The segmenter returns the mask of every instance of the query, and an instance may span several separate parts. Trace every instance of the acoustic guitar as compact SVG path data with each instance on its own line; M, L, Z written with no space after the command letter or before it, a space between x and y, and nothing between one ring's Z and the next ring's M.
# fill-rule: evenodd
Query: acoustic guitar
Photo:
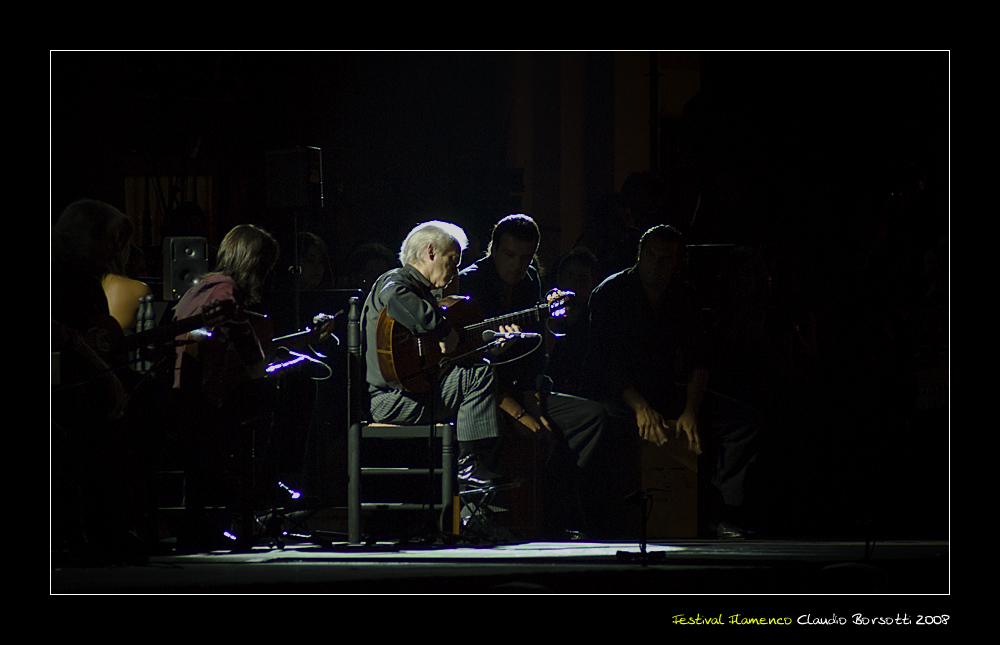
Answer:
M384 308L378 318L376 330L376 348L379 368L384 380L391 385L416 393L426 393L431 389L443 357L437 338L430 334L415 334L389 316ZM437 304L459 335L458 348L452 353L456 356L472 352L483 345L483 331L495 330L504 325L526 325L554 317L564 317L573 293L554 290L546 296L546 302L521 311L483 320L479 306L468 296L446 296Z

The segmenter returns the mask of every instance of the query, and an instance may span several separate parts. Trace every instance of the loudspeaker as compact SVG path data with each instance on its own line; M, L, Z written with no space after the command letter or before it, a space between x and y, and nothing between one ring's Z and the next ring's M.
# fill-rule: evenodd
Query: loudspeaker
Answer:
M207 239L202 237L169 237L164 239L163 245L164 259L164 290L163 299L169 302L178 301L188 289L193 286L209 271L208 262L208 250Z

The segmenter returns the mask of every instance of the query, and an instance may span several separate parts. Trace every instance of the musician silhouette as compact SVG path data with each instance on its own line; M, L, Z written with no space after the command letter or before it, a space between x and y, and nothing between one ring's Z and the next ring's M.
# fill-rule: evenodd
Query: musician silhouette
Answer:
M482 361L449 365L440 373L432 363L432 383L427 391L415 391L404 384L394 368L404 375L420 367L402 367L405 358L396 354L396 350L404 351L411 345L395 346L393 336L378 333L389 323L405 332L404 337L416 344L427 342L445 356L454 355L459 345L459 332L438 304L440 292L456 278L467 238L462 228L448 222L432 221L415 226L402 242L399 255L401 266L387 271L376 280L366 300L362 314L362 347L365 357L372 420L378 422L415 424L455 418L459 450L459 486L476 487L497 483L500 477L490 468L498 434L493 367ZM424 355L415 351L410 356Z
M543 377L546 363L544 344L518 340L519 347L505 353L498 368L499 406L512 420L548 443L549 455L543 470L545 533L554 536L586 530L587 518L579 495L590 461L600 442L606 423L604 408L601 403L553 391ZM533 308L547 302L542 293L536 255L540 240L539 228L533 218L525 214L511 214L501 219L493 228L486 256L459 273L459 291L470 296L488 318ZM545 334L547 327L536 322L528 331Z
M174 380L176 427L185 473L185 515L178 539L178 550L189 552L234 546L224 540L224 532L242 516L245 520L233 531L243 548L251 545L253 529L248 520L253 506L252 471L249 465L251 422L265 415L269 405L264 388L252 388L254 374L265 364L265 342L270 340L269 329L253 322L247 308L260 301L265 283L278 258L279 244L269 232L248 223L230 229L219 245L214 271L188 290L177 304L174 317L179 321L198 316L208 317L204 327L178 339ZM221 518L208 509L222 507L237 510ZM224 304L219 317L212 316Z
M134 538L128 534L135 520L132 496L136 490L133 451L135 443L129 399L127 365L116 362L112 347L115 332L121 337L120 324L113 319L100 281L126 255L132 230L131 222L121 211L99 200L83 199L68 205L52 226L52 250L51 317L53 362L52 423L52 507L53 547L56 552L70 551L74 557L117 557L125 554Z
M693 287L677 275L685 256L684 238L679 230L666 224L651 227L641 238L635 265L604 280L590 297L590 337L597 392L602 392L611 407L619 408L634 421L640 438L658 445L678 440L696 455L701 455L699 473L707 484L699 489L699 503L708 500L699 515L706 537L742 537L746 533L740 528L748 475L756 461L758 414L752 407L708 389L711 349L698 298Z

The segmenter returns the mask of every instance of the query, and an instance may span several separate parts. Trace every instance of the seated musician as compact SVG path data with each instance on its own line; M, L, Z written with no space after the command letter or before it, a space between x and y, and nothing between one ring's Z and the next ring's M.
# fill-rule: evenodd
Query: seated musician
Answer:
M548 390L545 385L539 386L539 377L544 371L546 358L544 344L524 338L496 359L501 409L513 419L531 431L551 440L552 453L544 470L546 531L553 534L583 530L588 520L583 511L589 500L581 500L579 494L589 464L600 441L607 420L603 406L597 402ZM538 225L526 214L512 214L500 220L493 229L486 256L463 270L459 277L459 292L471 296L488 319L535 308L544 303L538 270L533 264L540 240ZM545 332L545 322L524 325L534 333Z
M64 358L80 357L82 363L93 367L100 383L111 385L110 389L123 391L117 377L121 372L106 351L111 340L98 332L120 332L121 327L111 314L109 302L102 289L101 278L111 272L127 255L133 226L125 215L109 204L90 199L73 202L61 214L52 227L52 274L51 299L53 328L58 330L53 339L62 341L53 349L63 346L68 351ZM115 394L113 406L106 411L106 417L120 417L124 408L125 398Z
M262 288L277 259L279 245L270 233L253 225L238 225L228 232L218 248L215 271L205 276L185 293L175 308L175 320L182 320L207 313L221 305L230 304L224 324L210 330L210 334L215 337L211 344L216 346L231 360L228 365L208 365L198 353L202 347L197 341L200 334L196 333L191 337L178 339L174 387L188 389L206 389L216 396L215 404L220 405L224 389L242 380L248 380L252 372L265 358L264 347L245 308L260 301ZM214 375L207 374L206 370L217 371ZM209 335L201 331L201 337Z
M257 417L268 403L252 385L252 378L262 367L265 356L264 344L245 308L259 302L262 288L277 259L279 246L271 233L252 225L238 225L228 232L218 248L215 269L187 291L175 307L175 318L179 321L202 315L204 326L178 339L174 379L176 428L185 474L185 516L178 539L178 550L190 552L225 547L221 534L229 521L207 510L214 507L233 507L246 516L253 495L247 474L248 439L244 424ZM252 537L252 529L245 525L237 533L245 546Z
M650 228L640 239L635 266L608 277L593 292L590 299L590 336L595 376L601 379L595 391L605 393L611 405L621 407L634 420L641 438L659 445L678 439L697 456L705 453L699 473L710 486L699 489L699 505L707 498L711 501L699 515L709 537L741 537L739 510L744 503L746 473L755 460L756 412L739 402L709 391L709 343L696 293L693 287L677 275L685 249L681 232L672 226L660 225Z
M457 418L456 430L459 443L459 484L470 487L490 485L498 480L489 463L499 435L493 370L482 361L447 365L441 371L433 364L427 373L429 388L414 388L401 382L420 369L415 360L412 367L404 356L394 356L396 375L385 374L379 358L381 347L378 333L381 314L413 334L424 335L446 359L459 347L459 334L438 304L438 291L448 286L456 277L467 237L460 227L446 222L433 221L418 225L404 238L399 255L402 266L388 271L375 281L365 303L362 314L362 346L366 361L372 420L376 422L412 424ZM393 347L393 355L398 350L405 352L406 347Z
M270 232L250 224L235 226L226 234L218 248L215 269L187 291L174 309L177 322L200 316L203 326L177 339L174 386L179 415L182 450L186 451L187 529L191 541L182 548L189 550L213 546L217 530L202 511L219 499L230 504L235 498L244 517L255 501L250 459L252 440L247 428L258 422L270 432L277 397L271 381L264 379L266 369L294 363L279 351L284 347L300 351L329 338L331 323L314 321L316 327L295 337L283 336L280 344L272 341L273 330L269 320L247 309L261 302L262 290L278 259L279 245ZM221 455L235 457L225 464L218 461ZM269 459L274 459L279 448L273 447ZM250 540L247 535L239 535L240 540Z
M117 556L133 539L129 532L135 526L131 499L121 493L134 490L132 448L137 434L131 431L134 407L128 405L130 399L128 371L112 350L116 331L119 338L122 330L110 314L109 303L102 290L101 279L127 250L133 226L126 216L111 205L88 198L68 205L52 226L51 309L51 350L58 359L58 370L54 370L51 404L52 507L53 549L79 551L81 555Z

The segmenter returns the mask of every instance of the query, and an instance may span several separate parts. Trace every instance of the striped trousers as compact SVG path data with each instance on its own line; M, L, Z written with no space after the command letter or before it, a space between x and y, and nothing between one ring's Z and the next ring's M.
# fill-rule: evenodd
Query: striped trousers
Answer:
M373 389L371 393L371 413L373 422L400 424L422 424L437 421L456 420L456 432L458 441L471 441L493 438L499 436L498 419L498 403L496 397L493 367L487 364L480 363L472 365L455 365L438 384L434 392L426 394L416 394L404 391Z

